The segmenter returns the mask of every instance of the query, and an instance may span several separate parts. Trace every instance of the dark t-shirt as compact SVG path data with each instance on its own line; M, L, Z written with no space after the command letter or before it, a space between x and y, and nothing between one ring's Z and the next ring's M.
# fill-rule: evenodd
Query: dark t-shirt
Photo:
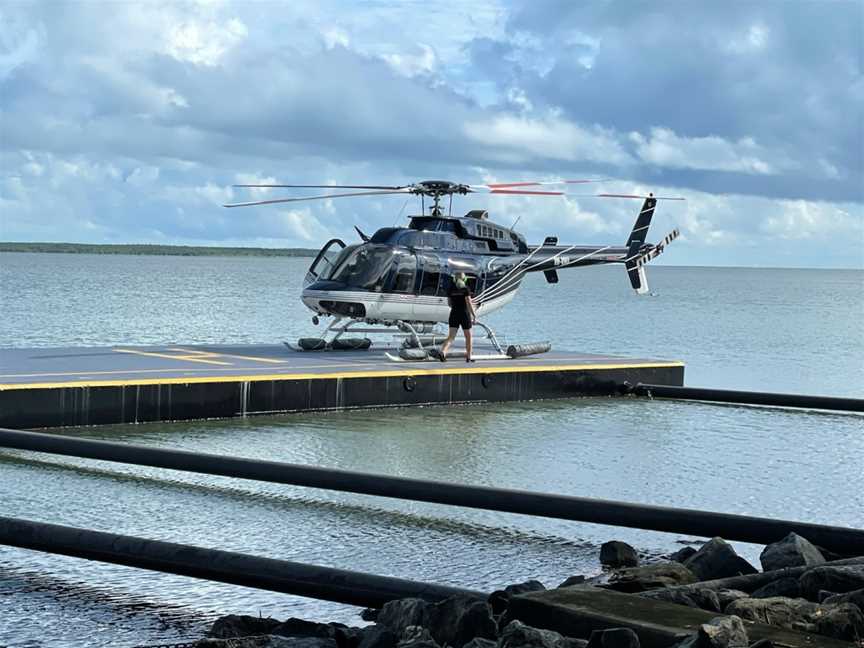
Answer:
M448 295L451 312L462 314L468 314L468 300L471 296L470 288L459 288L454 284L450 289Z

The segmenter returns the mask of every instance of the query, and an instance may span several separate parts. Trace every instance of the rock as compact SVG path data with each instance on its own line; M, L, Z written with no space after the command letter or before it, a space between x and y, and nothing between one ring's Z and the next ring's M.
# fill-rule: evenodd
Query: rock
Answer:
M726 608L725 613L739 616L743 619L791 629L806 629L809 615L817 610L818 605L802 599L793 599L778 597L757 599L750 598L737 600Z
M747 633L741 618L733 615L712 619L709 623L700 625L697 637L705 648L748 648L749 640Z
M395 648L399 640L399 636L392 630L384 626L379 625L375 625L363 629L362 638L357 648Z
M623 569L613 574L605 587L613 590L631 593L635 593L658 588L694 583L697 579L693 573L686 567L676 562L667 562L647 565L639 567Z
M402 599L386 603L380 611L378 623L400 634L409 626L418 626L429 630L434 641L441 645L447 644L456 648L460 648L474 637L497 639L497 626L492 615L491 607L482 600L461 596L454 596L435 604L419 599Z
M464 597L451 597L436 605L435 627L431 628L434 639L440 644L461 648L473 638L497 639L498 635L497 625L493 617L490 605L480 600Z
M217 619L213 624L208 634L212 638L233 638L251 636L266 635L270 634L272 629L276 627L281 623L277 620L272 618L265 618L242 615L228 615Z
M715 590L720 605L721 611L725 611L726 607L732 602L744 598L749 598L749 594L740 590L726 589Z
M400 642L434 641L433 637L428 629L420 626L407 626L401 634Z
M741 618L734 616L716 617L705 624L701 624L697 633L679 644L677 648L748 648L749 640L747 633Z
M513 620L503 629L498 644L498 648L587 648L587 642L582 640L564 637L558 633L550 630L542 630L528 626L517 620Z
M658 589L640 593L639 596L655 600L659 600L695 608L702 609L713 612L722 612L722 607L716 592L706 589L685 591L665 588Z
M269 634L299 639L304 638L316 638L332 640L340 648L351 648L361 642L363 631L359 628L352 628L339 623L318 623L295 618L291 618L272 629Z
M684 564L683 563L692 556L698 552L694 547L686 546L681 549L673 553L668 556L668 560Z
M365 621L376 623L380 610L376 608L364 608L360 613L359 617Z
M570 586L584 585L586 582L586 577L583 575L575 575L567 578L567 579L557 586L557 588L572 587Z
M701 547L698 551L685 561L685 565L701 580L710 580L735 576L758 573L757 569L744 559L737 555L733 547L727 542L721 538L715 537Z
M810 569L803 573L799 580L802 593L808 600L817 600L819 590L826 590L838 593L845 593L864 588L864 565L848 565L844 566L818 566Z
M434 604L424 600L415 598L407 598L387 602L380 610L377 621L379 625L386 627L400 635L405 628L411 626L427 627L431 624L434 613Z
M751 594L751 598L765 598L778 597L797 598L801 596L801 592L798 578L794 577L784 577L773 581L757 589Z
M604 565L617 568L622 567L636 567L639 563L639 558L634 548L628 544L620 541L613 540L602 544L600 554L600 563Z
M506 609L512 596L528 592L537 591L544 591L546 588L542 583L536 580L530 580L525 582L506 586L503 590L496 590L489 595L488 601L492 608L493 614L497 615L503 613Z
M864 612L864 589L854 590L854 591L842 594L833 593L829 596L823 599L821 602L828 604L850 603L856 605Z
M691 570L700 581L717 579L745 574L753 574L758 572L755 568L737 554L730 544L721 538L715 537L701 547L698 551L685 561L684 566Z
M401 638L397 645L398 648L440 648L438 644L433 639L428 629L420 626L408 626L403 630Z
M640 642L637 634L631 628L614 628L603 630L593 630L587 644L587 648L640 648Z
M297 643L297 641L304 642L309 642L322 641L317 639L304 639L296 640L270 635L259 635L257 636L238 637L219 639L211 638L197 641L192 645L196 648L317 648L318 644L308 643Z
M488 639L478 638L474 638L462 648L497 648L497 642Z
M817 604L801 599L793 599L776 597L765 599L742 599L731 604L726 608L726 613L738 615L745 619L794 630L821 634L839 639L852 640L864 635L864 614L854 605L849 603L831 604Z
M820 605L822 613L812 618L816 633L843 640L854 641L864 637L864 614L858 606L850 603Z
M770 571L789 567L808 566L815 566L824 563L825 559L819 550L806 539L791 531L782 541L767 545L760 555L760 561L764 571Z

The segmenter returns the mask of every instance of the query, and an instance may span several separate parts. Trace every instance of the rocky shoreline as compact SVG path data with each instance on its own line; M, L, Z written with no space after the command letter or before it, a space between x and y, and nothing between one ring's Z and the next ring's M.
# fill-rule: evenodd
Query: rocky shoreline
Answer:
M379 610L364 610L361 618L374 624L362 628L333 623L318 623L291 618L287 620L233 615L216 620L207 638L191 644L199 648L468 648L639 648L644 645L680 648L785 648L792 644L751 637L758 624L799 632L807 645L839 644L836 640L864 648L864 559L845 559L820 549L792 532L784 540L766 546L760 557L762 572L742 558L722 538L713 538L698 549L687 547L658 561L641 564L638 553L624 542L612 541L601 546L600 559L605 571L598 577L572 576L554 589L580 588L581 593L613 592L676 605L659 605L657 616L684 605L717 615L666 644L649 631L643 632L638 618L619 627L607 627L577 636L565 635L550 629L533 627L520 620L513 604L521 594L549 592L543 584L534 580L508 586L489 595L486 600L457 596L435 603L419 599L402 599L389 602Z

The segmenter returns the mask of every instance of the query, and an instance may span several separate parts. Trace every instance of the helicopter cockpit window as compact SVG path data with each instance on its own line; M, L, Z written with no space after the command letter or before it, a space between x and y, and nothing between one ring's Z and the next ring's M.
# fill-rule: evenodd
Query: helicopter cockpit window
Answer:
M362 245L355 250L336 270L332 276L332 280L344 283L348 286L369 290L382 291L384 281L393 253L392 247Z

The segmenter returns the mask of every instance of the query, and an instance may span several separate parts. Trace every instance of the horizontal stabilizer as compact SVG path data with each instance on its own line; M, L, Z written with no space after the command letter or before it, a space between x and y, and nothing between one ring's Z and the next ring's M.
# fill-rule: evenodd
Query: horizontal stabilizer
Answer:
M638 267L642 266L655 258L664 252L667 245L673 241L679 236L680 231L676 228L649 250L635 259L634 260L635 265Z

